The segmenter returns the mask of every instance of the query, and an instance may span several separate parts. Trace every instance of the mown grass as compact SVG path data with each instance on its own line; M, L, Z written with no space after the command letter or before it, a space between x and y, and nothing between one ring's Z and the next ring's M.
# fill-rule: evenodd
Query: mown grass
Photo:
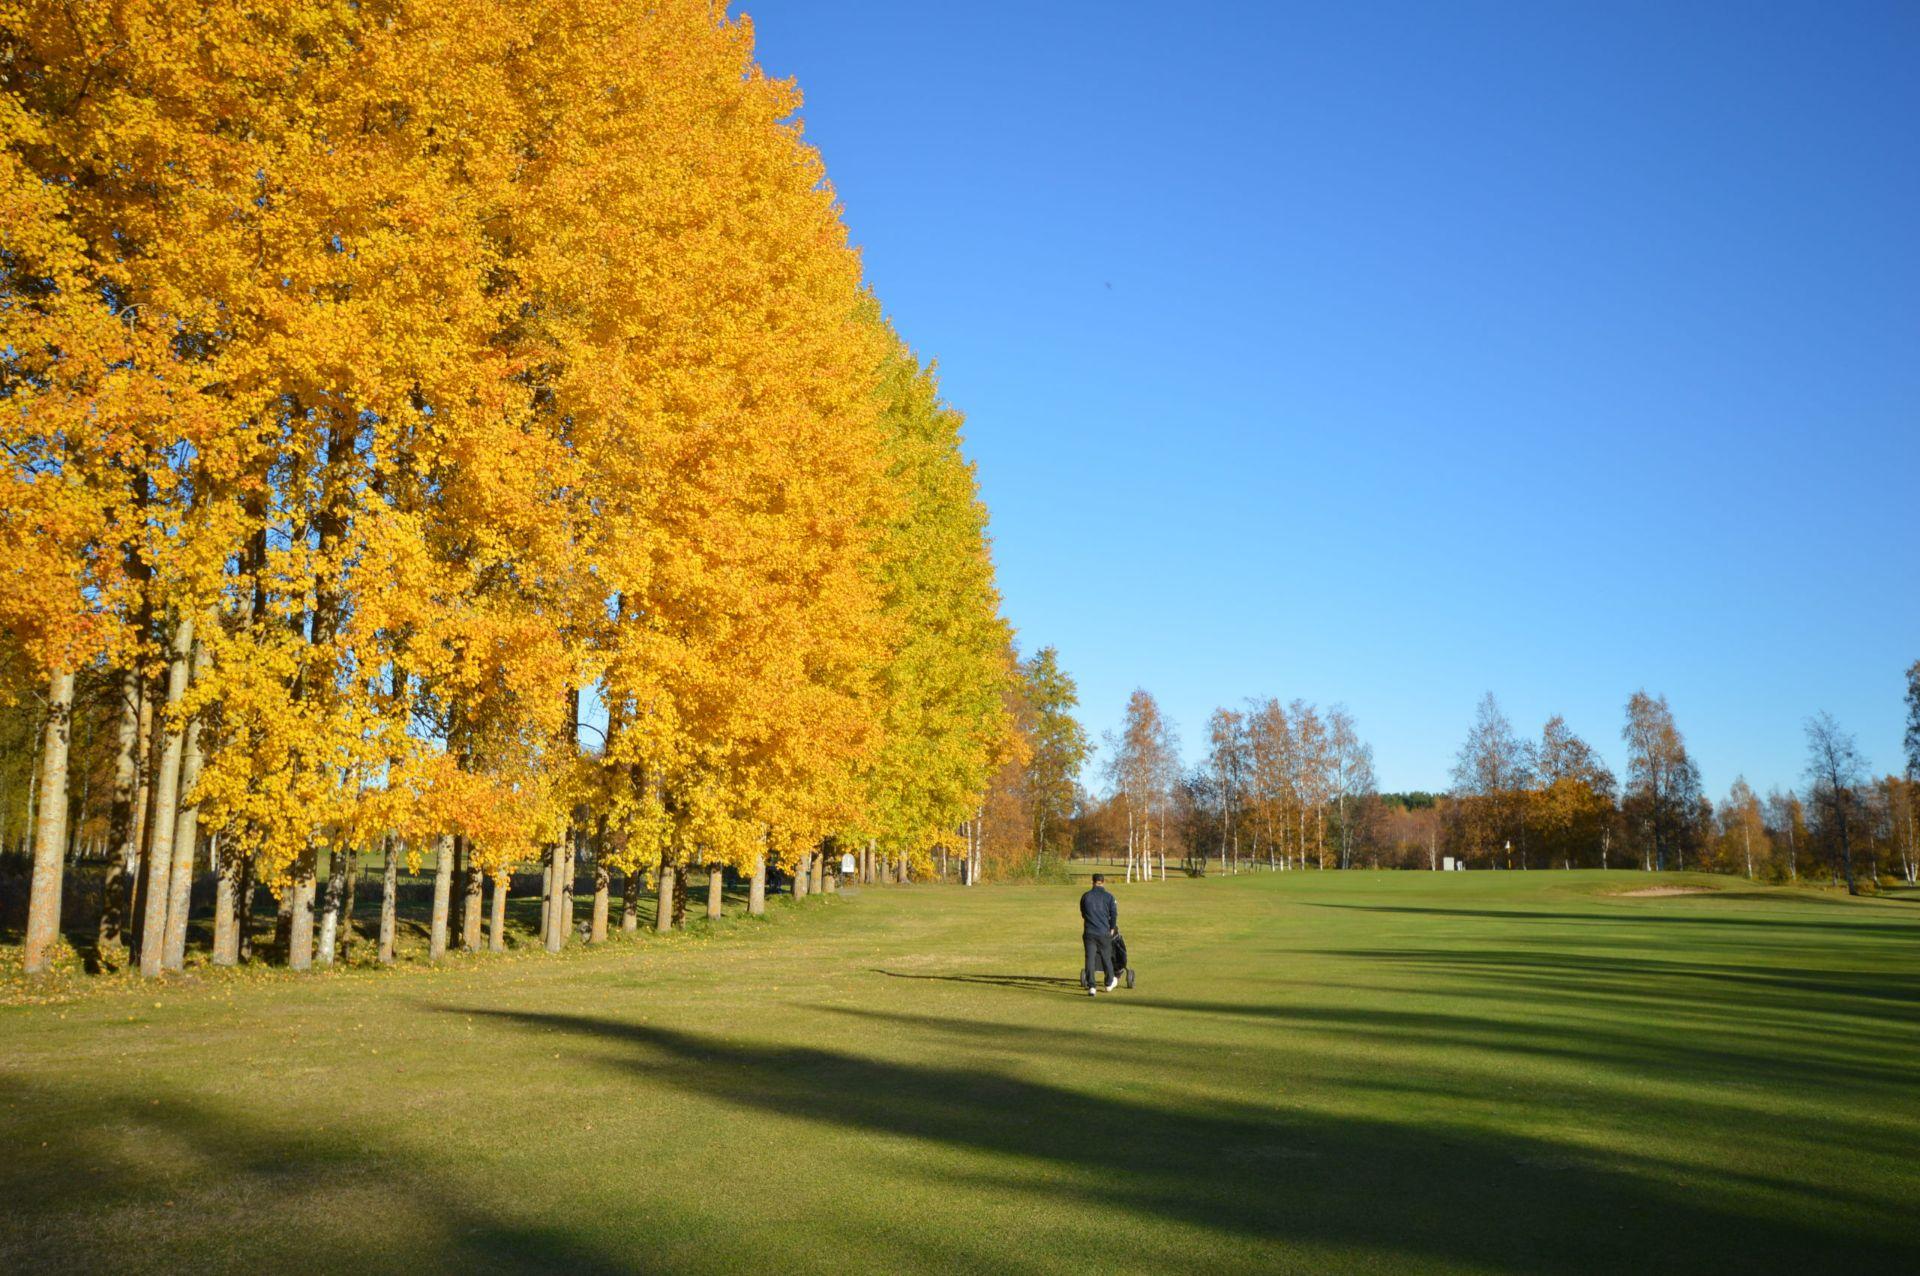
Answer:
M0 1010L0 1270L281 1270L890 1271L1920 1271L1920 906L1717 883L1713 894L1628 899L1645 874L1294 874L1117 886L1140 988L1095 1000L1079 993L1074 886L882 888L569 957L470 958L438 971L179 981Z

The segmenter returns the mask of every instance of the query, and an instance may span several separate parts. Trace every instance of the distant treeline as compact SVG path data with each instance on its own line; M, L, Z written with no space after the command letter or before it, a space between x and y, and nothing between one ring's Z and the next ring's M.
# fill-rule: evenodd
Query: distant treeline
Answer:
M1449 858L1480 869L1621 868L1707 870L1781 883L1812 878L1869 890L1881 880L1920 881L1920 665L1908 669L1905 774L1872 775L1852 736L1824 712L1805 722L1808 754L1804 786L1758 794L1740 777L1717 802L1707 794L1665 697L1636 692L1626 702L1621 738L1628 754L1623 779L1559 715L1548 720L1537 739L1521 738L1489 693L1456 757L1449 793L1375 791L1370 753L1344 709L1267 700L1212 715L1207 758L1192 770L1174 765L1175 743L1148 694L1136 692L1110 763L1106 794L1083 793L1075 818L1075 853L1220 871L1249 866L1439 868Z

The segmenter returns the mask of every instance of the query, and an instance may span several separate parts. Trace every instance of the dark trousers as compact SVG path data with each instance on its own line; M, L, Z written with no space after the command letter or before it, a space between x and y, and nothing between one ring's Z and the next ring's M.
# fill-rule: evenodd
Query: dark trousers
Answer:
M1114 966L1113 944L1111 934L1083 934L1086 959L1086 971L1090 982L1095 982L1095 971L1105 971L1103 982L1111 982L1119 975Z

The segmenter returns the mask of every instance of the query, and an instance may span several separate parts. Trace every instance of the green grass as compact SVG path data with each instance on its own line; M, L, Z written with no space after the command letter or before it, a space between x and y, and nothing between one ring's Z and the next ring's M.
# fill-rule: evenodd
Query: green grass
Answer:
M1160 1271L1882 1272L1920 1269L1920 904L1760 889L1719 879L1713 894L1630 899L1641 873L1267 874L1117 887L1140 987L1096 1000L1079 993L1074 886L876 888L682 936L624 942L600 952L470 958L441 971L350 971L266 980L214 976L0 1010L0 1270L209 1270Z

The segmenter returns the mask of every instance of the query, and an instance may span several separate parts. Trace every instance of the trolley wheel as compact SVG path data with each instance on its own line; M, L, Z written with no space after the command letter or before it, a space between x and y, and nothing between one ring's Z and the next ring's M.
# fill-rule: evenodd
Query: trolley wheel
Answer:
M1135 985L1135 974L1132 968L1129 967L1125 973L1125 984L1127 988L1132 989Z

